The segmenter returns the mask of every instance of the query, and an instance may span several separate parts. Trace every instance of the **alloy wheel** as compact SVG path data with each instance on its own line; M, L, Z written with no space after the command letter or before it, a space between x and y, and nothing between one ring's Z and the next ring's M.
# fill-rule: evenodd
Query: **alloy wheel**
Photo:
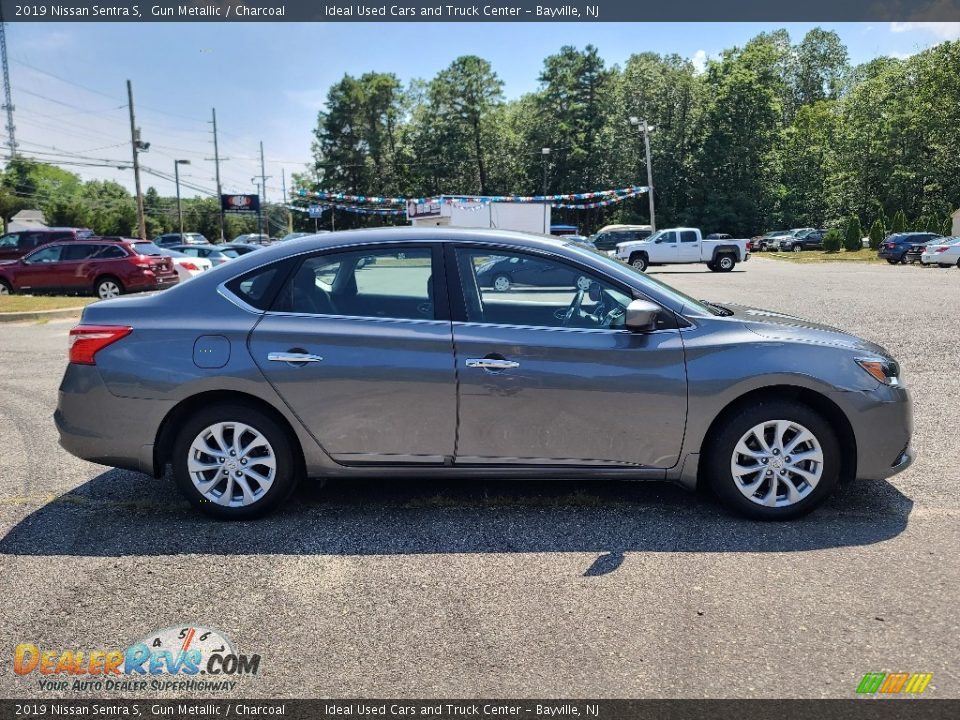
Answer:
M101 299L106 299L118 297L121 293L118 284L111 280L107 280L100 282L97 289L98 295Z
M744 434L735 446L731 459L731 472L736 486L741 493L752 502L767 507L784 507L795 505L813 492L822 476L824 464L823 450L817 437L803 425L789 420L769 420L754 426Z
M499 292L505 292L510 289L510 279L504 275L499 275L494 280L494 289Z
M218 505L230 507L244 507L252 505L260 500L269 492L276 475L277 461L274 449L264 435L256 429L243 423L226 421L213 424L199 433L190 446L187 467L190 479L198 492L206 499Z

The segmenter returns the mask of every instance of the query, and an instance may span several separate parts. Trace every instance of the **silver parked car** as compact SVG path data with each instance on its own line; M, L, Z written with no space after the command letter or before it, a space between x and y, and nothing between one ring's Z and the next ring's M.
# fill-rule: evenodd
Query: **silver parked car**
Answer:
M697 301L615 260L558 239L496 231L396 228L331 233L292 240L233 260L161 295L115 299L87 306L72 342L55 418L63 447L83 459L159 476L169 463L181 492L199 509L222 518L250 518L276 508L303 477L415 477L612 478L708 484L727 507L754 518L792 519L817 507L844 477L889 478L910 464L911 403L897 364L884 348L837 330L776 312ZM505 290L480 280L486 268L503 264L537 269L515 274Z

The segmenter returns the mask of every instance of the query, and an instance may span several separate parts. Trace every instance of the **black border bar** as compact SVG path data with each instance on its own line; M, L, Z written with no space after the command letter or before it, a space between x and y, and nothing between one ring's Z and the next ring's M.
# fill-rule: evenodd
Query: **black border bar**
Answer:
M166 0L0 0L5 22L419 22L660 22L665 21L752 22L830 22L863 21L942 22L960 21L960 0L805 0L801 2L783 2L778 0L572 0L563 3L552 0L448 0L368 0L359 2L302 0L188 0L181 2Z

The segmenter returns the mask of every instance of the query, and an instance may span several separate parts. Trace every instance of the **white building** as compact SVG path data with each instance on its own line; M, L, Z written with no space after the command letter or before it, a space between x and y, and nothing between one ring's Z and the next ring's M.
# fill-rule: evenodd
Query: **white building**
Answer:
M407 217L411 224L418 227L442 227L500 229L545 234L550 233L551 208L549 203L514 203L476 202L467 197L443 196L432 201L420 203L411 199L407 204Z
M42 211L24 209L13 215L7 224L6 232L16 232L30 230L42 229L47 227Z

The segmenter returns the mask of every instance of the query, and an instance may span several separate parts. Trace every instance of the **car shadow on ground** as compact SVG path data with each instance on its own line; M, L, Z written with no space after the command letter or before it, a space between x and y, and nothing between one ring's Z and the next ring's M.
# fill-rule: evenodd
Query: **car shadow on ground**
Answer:
M371 555L412 554L585 552L601 554L586 574L602 574L616 570L625 552L792 552L873 544L894 538L904 530L914 503L886 481L860 481L843 486L821 509L806 518L786 523L753 522L728 514L707 493L692 493L666 483L587 481L514 481L342 480L325 483L307 481L277 513L257 521L227 522L212 520L191 509L178 495L169 478L158 481L136 473L111 469L23 517L0 541L0 555L153 556L190 554Z

